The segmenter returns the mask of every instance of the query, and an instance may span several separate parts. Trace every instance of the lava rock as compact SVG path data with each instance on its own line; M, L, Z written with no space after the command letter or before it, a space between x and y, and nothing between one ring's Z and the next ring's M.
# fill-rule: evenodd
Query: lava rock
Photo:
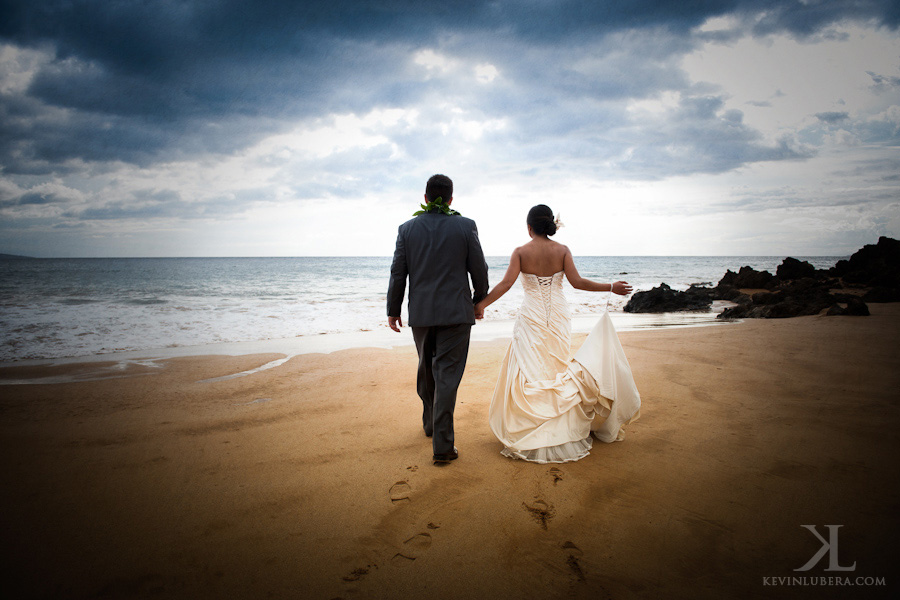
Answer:
M734 287L729 285L718 285L711 290L711 296L713 300L725 300L740 304L750 303L751 299L749 295Z
M841 278L844 282L860 284L867 286L876 287L896 288L900 287L900 241L882 236L875 245L866 245L851 256L849 260L842 260L829 270L829 274Z
M713 299L720 300L738 301L741 296L746 296L737 288L727 284L723 285L721 284L713 288Z
M859 298L849 300L846 309L845 307L843 315L854 316L869 316L870 312L866 303Z
M698 286L692 286L684 292L673 290L667 284L663 283L661 285L650 290L634 293L625 306L623 311L633 313L652 313L697 310L708 310L712 303L712 289Z
M732 270L727 270L724 276L718 283L717 287L728 286L739 289L744 288L763 289L767 289L775 285L775 277L767 271L757 271L749 266L742 266L736 274Z
M777 267L776 272L776 276L779 280L786 281L816 276L816 269L812 264L806 261L801 261L792 257L788 257L783 260L782 264Z
M869 315L868 302L900 302L900 241L881 236L876 244L864 246L847 260L842 260L827 271L817 271L811 263L788 257L779 265L774 276L765 271L759 272L748 266L743 267L736 273L729 270L712 291L712 298L732 301L739 304L722 311L717 318L780 318L818 314L828 308L828 315ZM871 288L862 296L843 292L831 293L832 289L849 289ZM754 294L750 299L739 291L748 288L768 290Z
M864 301L856 296L849 299L845 308L840 307L837 303L831 306L826 314L828 316L869 316L870 314L868 307Z

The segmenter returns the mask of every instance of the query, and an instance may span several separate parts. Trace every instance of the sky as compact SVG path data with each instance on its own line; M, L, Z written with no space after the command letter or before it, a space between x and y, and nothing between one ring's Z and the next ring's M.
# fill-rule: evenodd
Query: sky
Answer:
M549 204L565 224L555 238L578 255L846 255L884 235L900 237L900 4L894 0L700 0L692 2L571 0L322 2L206 0L0 0L0 253L47 257L164 256L390 256L398 226L417 210L429 175L443 172L455 181L453 208L476 221L486 254L505 255L528 240L524 217L533 204Z

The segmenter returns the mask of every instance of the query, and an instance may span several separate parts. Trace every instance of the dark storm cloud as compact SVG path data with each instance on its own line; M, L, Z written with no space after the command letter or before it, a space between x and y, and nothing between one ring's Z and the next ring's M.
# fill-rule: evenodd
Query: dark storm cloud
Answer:
M816 118L825 123L832 124L845 120L849 118L849 112L821 112L815 114Z
M16 200L16 204L21 205L37 205L58 203L66 201L66 198L61 198L57 195L53 193L29 192L22 195Z
M871 20L895 30L900 24L900 5L893 0L869 1L842 0L815 2L770 0L743 4L737 10L754 18L753 33L761 35L784 31L800 36L809 36L828 26L846 19Z
M0 95L0 135L5 142L0 145L0 161L7 173L34 174L65 173L71 171L73 167L64 163L72 158L88 161L111 161L120 160L137 164L145 164L155 160L159 151L185 141L177 132L156 126L153 120L144 117L126 118L113 114L82 113L74 115L66 111L47 107L31 98L23 96L12 97Z
M233 196L208 198L200 200L191 200L184 198L182 194L169 190L135 190L122 199L96 205L86 206L64 213L62 217L79 221L98 221L132 219L144 221L155 219L172 219L185 220L214 218L218 219L227 218L244 210L249 204L247 198Z
M699 41L691 31L712 16L734 15L742 28L761 34L782 31L805 37L844 19L874 20L887 27L897 28L900 11L895 1L842 2L708 1L681 3L668 0L528 2L394 2L275 1L137 2L113 0L0 1L0 41L46 53L26 89L0 92L0 163L5 174L65 174L93 162L122 161L142 166L212 153L229 154L302 120L343 112L364 113L376 107L405 107L444 95L479 108L486 118L507 118L510 122L508 142L541 151L563 146L577 156L615 155L627 145L612 139L612 125L622 118L621 108L608 105L614 99L649 98L664 90L684 91L683 122L665 128L655 136L665 145L664 134L700 137L679 139L677 143L701 152L689 161L675 161L671 172L718 171L747 161L796 157L787 147L760 148L750 130L724 115L703 114L703 90L692 89L677 61ZM486 89L458 89L453 80L410 73L410 53L422 48L451 51L458 56L491 62L502 72L506 82ZM632 172L660 169L651 176L667 175L666 153L653 146L640 149ZM714 150L724 157L716 166L703 156ZM629 38L633 30L649 34Z
M900 87L900 77L893 77L877 74L871 71L865 72L873 79L873 89L878 92L883 92L895 87Z

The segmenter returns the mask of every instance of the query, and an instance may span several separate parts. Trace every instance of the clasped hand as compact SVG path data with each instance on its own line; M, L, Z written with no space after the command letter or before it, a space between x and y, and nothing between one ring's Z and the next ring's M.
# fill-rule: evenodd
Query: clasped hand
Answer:
M475 313L475 318L480 320L484 318L484 313L486 307L483 302L475 303L474 309Z

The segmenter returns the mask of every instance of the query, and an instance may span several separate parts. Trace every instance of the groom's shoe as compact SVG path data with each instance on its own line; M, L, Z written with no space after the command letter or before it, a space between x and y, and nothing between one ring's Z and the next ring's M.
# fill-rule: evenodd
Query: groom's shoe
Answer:
M454 460L458 458L458 450L454 447L452 453L436 454L433 455L433 462L435 465L440 464L447 464Z
M425 430L425 436L429 438L431 438L433 434L433 431L429 430Z

